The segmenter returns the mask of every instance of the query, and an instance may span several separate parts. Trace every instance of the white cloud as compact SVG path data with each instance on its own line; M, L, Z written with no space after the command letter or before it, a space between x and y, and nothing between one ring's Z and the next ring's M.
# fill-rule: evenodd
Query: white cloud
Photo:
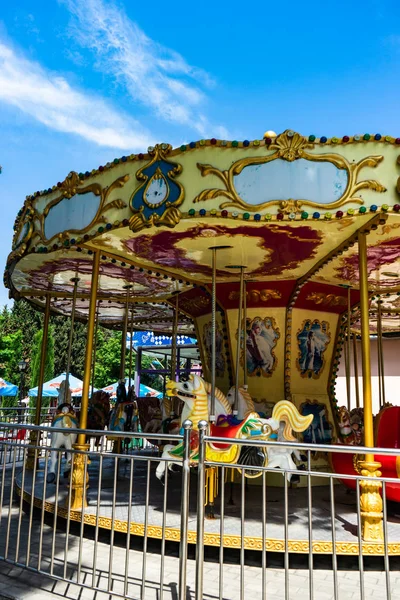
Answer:
M38 64L19 55L9 46L0 41L0 101L18 108L41 123L57 131L76 134L98 145L133 151L146 149L148 145L154 143L154 139L134 120L114 109L100 97L88 94L73 88L63 77L45 70Z
M73 16L72 26L69 30L74 38L82 47L86 47L94 53L98 61L96 67L103 72L107 72L123 85L131 97L153 110L158 117L170 122L194 128L201 135L216 135L226 130L211 125L201 110L207 99L203 88L211 87L214 83L209 74L198 68L189 65L181 55L153 41L112 1L106 2L102 0L60 0L68 9Z

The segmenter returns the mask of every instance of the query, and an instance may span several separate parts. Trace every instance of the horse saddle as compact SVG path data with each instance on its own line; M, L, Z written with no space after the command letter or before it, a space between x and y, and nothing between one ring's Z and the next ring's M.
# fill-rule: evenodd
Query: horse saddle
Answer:
M243 425L243 422L235 425L223 426L218 426L211 423L210 432L210 436L217 437L233 439L237 438L240 431ZM224 449L228 448L231 444L213 443L214 448Z

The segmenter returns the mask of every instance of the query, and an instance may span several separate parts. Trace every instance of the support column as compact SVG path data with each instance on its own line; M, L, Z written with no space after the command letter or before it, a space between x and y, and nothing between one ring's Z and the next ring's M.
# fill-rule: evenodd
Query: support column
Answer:
M50 311L50 295L49 292L46 296L46 300L44 317L42 342L41 346L40 365L38 387L38 393L36 403L34 424L38 426L40 425L40 421L42 404L42 399L44 379L45 365L49 325ZM34 470L35 452L34 448L28 448L26 469ZM29 445L35 446L39 444L40 440L40 431L30 431Z
M95 250L93 258L92 276L91 285L86 347L81 407L79 429L86 429L90 386L91 367L96 313L98 281L100 262L100 252ZM71 502L70 506L71 510L78 510L87 506L86 495L89 479L87 467L85 470L85 464L88 459L86 454L75 454L73 458L73 467L71 475ZM86 433L79 433L74 449L87 452L90 445L86 443Z
M364 432L365 440L364 445L369 448L374 449L374 443L372 400L369 317L368 271L367 258L367 233L361 232L358 237L359 251L360 304L361 312L361 338L362 360L364 419ZM383 515L382 510L383 506L380 492L382 485L378 479L381 475L379 469L381 464L375 461L373 452L365 454L365 459L359 463L361 473L366 479L360 481L360 506L362 537L363 541L383 541L383 525L382 521Z

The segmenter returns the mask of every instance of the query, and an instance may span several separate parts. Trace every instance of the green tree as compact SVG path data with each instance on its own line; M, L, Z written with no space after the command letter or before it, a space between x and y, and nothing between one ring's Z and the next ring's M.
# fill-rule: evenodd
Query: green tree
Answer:
M102 328L99 328L97 337L95 373L94 384L96 388L102 388L118 379L120 375L121 355L121 349L122 333L118 332L108 331Z
M57 376L66 370L71 326L71 319L60 316L52 316L51 321L53 326L54 346L54 369ZM83 379L86 342L87 336L87 329L85 325L79 322L75 321L73 334L71 354L71 366L70 370L72 374L81 379Z

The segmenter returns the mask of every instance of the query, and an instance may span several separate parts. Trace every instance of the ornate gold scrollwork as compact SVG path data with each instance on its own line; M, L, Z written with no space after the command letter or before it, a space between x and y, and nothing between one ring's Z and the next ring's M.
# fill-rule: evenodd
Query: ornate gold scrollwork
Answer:
M187 312L190 313L194 311L199 311L204 309L210 306L211 302L210 297L200 296L193 298L186 298L180 299L180 307Z
M220 179L226 187L207 189L198 194L193 201L195 203L221 197L228 198L219 206L220 210L226 207L233 206L249 211L258 211L277 204L282 212L300 212L304 206L331 209L338 208L346 202L351 202L363 205L363 200L356 194L363 189L368 189L379 192L385 192L386 188L375 180L364 180L358 181L358 175L363 167L376 167L383 159L382 155L365 157L356 163L350 163L344 156L334 153L314 154L306 150L314 145L309 143L304 136L287 130L276 138L274 142L269 145L268 149L276 151L266 156L248 157L234 162L228 170L221 170L209 164L197 164L202 176L214 175ZM262 165L278 159L282 159L291 162L300 158L315 162L329 162L338 168L346 171L348 176L347 186L341 197L333 202L325 204L318 203L304 199L271 200L256 205L248 204L237 193L234 183L234 177L239 175L246 167L254 165Z
M251 301L256 303L260 302L267 302L270 300L277 300L281 298L282 294L278 290L272 289L265 289L261 290L254 290L246 291L246 298ZM239 299L240 293L236 291L229 292L229 300L234 300Z
M84 183L76 172L70 172L66 179L62 182L59 188L60 195L49 203L44 209L43 213L39 213L35 210L35 216L39 221L40 225L40 229L34 232L34 236L39 238L45 243L50 243L53 239L57 238L61 241L67 238L70 233L85 233L98 223L105 222L104 212L114 208L121 209L126 207L126 203L120 199L115 199L107 203L107 201L111 193L114 189L123 187L129 179L129 175L127 174L118 178L109 186L104 188L98 183L92 183L88 185L82 185ZM90 192L100 197L99 206L95 216L89 224L82 229L75 229L63 231L56 234L47 240L44 231L44 222L50 210L55 206L65 199L69 199L76 195L81 195Z
M346 298L342 296L337 296L333 294L329 294L316 292L313 292L306 297L307 301L313 302L318 305L329 306L346 306L347 302Z

